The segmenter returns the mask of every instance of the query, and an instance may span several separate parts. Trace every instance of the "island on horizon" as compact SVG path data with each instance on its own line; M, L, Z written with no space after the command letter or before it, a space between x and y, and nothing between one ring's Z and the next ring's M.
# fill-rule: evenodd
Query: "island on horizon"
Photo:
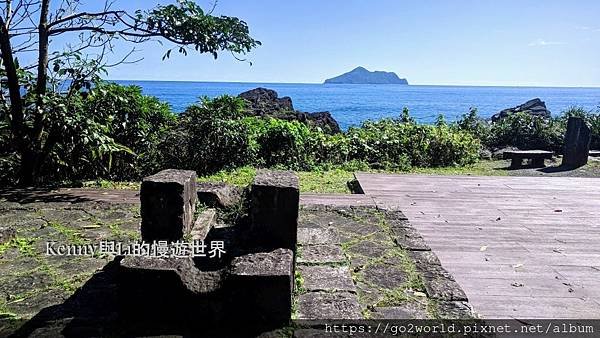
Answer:
M408 81L404 78L401 78L393 72L379 71L370 71L363 67L359 66L351 71L335 77L327 79L323 82L326 84L395 84L408 85Z

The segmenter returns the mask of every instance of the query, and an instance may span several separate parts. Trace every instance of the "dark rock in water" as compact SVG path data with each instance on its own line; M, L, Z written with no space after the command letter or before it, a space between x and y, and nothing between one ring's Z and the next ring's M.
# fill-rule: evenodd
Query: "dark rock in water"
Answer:
M242 199L243 189L235 186L222 183L201 182L196 184L197 187L198 201L210 207L227 208L233 207L240 204Z
M408 85L407 79L400 78L394 72L376 71L371 72L363 67L357 67L351 71L324 81L325 84L395 84Z
M524 112L534 116L538 116L548 118L551 116L551 112L546 108L545 102L538 98L535 98L515 107L505 109L496 114L491 117L492 122L495 122L510 115L514 113L520 112Z
M239 94L239 97L244 99L249 103L247 107L251 110L253 114L258 116L271 115L280 111L294 111L292 101L290 97L285 97L279 98L277 92L270 89L259 87Z
M247 109L250 114L257 116L266 116L291 121L296 120L311 126L321 128L324 132L333 134L341 131L337 121L331 116L330 112L303 112L294 110L293 104L291 98L286 96L279 98L277 92L273 90L259 87L239 94L239 97L247 101Z

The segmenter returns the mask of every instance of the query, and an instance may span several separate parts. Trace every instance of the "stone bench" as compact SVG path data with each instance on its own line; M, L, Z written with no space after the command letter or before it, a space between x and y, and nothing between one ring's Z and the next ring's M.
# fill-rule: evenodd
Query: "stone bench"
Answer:
M297 235L299 200L298 178L294 172L259 170L247 197L240 191L217 184L203 184L201 194L197 193L196 175L194 171L168 169L143 179L140 193L141 233L143 242L163 241L220 240L225 246L225 258L209 260L197 257L149 257L128 256L115 258L117 266L117 286L121 319L135 327L153 327L149 332L163 328L185 328L193 331L209 327L222 329L224 324L231 330L269 330L288 325L291 318L295 273L294 268ZM250 224L236 223L221 227L215 227L217 215L215 209L207 209L195 216L195 205L198 198L217 207L225 207L236 204L249 205ZM248 204L242 197L249 198ZM217 231L226 228L225 232Z
M522 168L524 159L530 160L530 165L537 168L541 167L545 167L544 160L547 159L551 159L554 153L550 151L538 150L518 150L514 151L506 151L502 154L504 159L512 159L510 168L515 169Z

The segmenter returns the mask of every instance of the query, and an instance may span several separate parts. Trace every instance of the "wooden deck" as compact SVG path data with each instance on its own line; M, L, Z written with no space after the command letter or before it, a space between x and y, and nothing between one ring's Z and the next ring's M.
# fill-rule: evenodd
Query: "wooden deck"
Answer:
M456 176L394 175L360 173L355 175L367 197L371 197L378 207L400 209L421 233L447 270L451 272L463 288L476 311L484 318L515 318L519 319L548 318L600 318L600 179L587 178L539 177L490 177Z

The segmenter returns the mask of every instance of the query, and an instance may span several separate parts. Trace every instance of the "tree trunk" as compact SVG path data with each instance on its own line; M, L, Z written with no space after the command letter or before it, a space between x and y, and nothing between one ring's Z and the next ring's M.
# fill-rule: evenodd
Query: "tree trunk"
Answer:
M2 18L0 18L0 48L2 60L6 72L8 91L9 89L11 120L11 129L13 142L21 156L21 164L18 176L20 185L31 185L34 181L33 160L35 156L26 140L27 131L24 124L24 110L20 84L16 66L13 55L8 27Z

